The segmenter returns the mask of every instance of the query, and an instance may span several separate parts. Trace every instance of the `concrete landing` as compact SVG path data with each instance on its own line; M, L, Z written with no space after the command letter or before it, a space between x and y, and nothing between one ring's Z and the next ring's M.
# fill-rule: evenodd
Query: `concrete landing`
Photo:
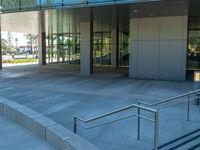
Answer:
M55 148L50 145L46 142L37 136L33 134L27 130L16 124L12 122L1 116L0 117L0 149L3 150L55 150Z
M86 119L117 109L137 102L139 99L148 102L150 102L162 100L167 97L171 97L177 95L193 90L193 82L173 82L165 81L143 80L133 80L124 75L101 75L97 74L89 76L83 76L77 73L77 67L62 65L51 65L43 66L29 65L27 66L17 66L4 68L0 73L0 95L18 103L26 106L50 118L59 124L71 130L73 127L73 115L77 115ZM87 130L78 127L78 134L101 149L110 150L119 150L123 149L130 150L134 149L145 150L152 147L153 139L152 135L153 131L153 124L142 120L142 141L136 141L136 118L131 118L118 123L100 127L95 129ZM192 112L191 111L193 121L188 123L185 119L186 107L185 103L177 106L161 110L160 115L160 130L159 143L162 144L175 138L187 132L189 132L199 127L199 117L195 117L199 114L199 108L195 106ZM177 130L174 126L178 126ZM123 114L118 114L118 117Z

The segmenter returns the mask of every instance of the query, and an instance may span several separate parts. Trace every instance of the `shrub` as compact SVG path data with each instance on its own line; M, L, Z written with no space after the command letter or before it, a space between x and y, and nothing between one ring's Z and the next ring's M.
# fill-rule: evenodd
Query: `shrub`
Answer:
M39 60L35 59L13 59L11 60L3 60L3 63L9 63L13 64L24 63L36 62Z

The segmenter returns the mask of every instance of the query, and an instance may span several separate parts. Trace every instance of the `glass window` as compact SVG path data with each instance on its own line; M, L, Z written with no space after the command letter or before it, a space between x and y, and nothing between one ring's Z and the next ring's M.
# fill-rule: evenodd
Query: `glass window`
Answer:
M37 8L39 9L47 7L72 7L76 6L77 7L81 7L86 4L87 5L91 6L96 5L109 5L115 3L126 3L133 2L133 0L119 0L115 1L111 0L2 0L3 11L6 12L13 12L17 11L22 10L22 11L27 9L31 10L35 10ZM137 0L134 1L137 2ZM148 0L150 1L152 0ZM139 0L138 2L140 2Z
M60 63L79 64L80 62L80 41L79 24L79 20L78 13L74 10L49 10L48 13L49 19L48 17L49 33L48 39L49 49L48 55L49 61L49 63Z
M118 43L118 65L121 67L127 67L129 64L129 33L127 32L119 32L118 35L119 42Z
M21 8L24 9L30 9L39 7L40 4L39 1L33 0L21 0Z
M118 9L119 13L118 11L118 20L119 18L118 25L118 29L119 27L118 32L118 65L121 67L128 67L129 63L129 16L127 10L127 9L122 7Z
M95 5L106 4L110 4L115 2L112 0L88 0L89 5Z
M191 30L189 31L188 44L188 66L187 64L188 69L200 69L200 30Z
M107 15L110 14L111 14L112 10L104 7L104 8L94 10L94 16L93 21L94 19L93 32L93 56L94 64L97 66L110 66L111 64L111 50L112 46L111 27L111 15Z
M74 5L75 4L80 4L81 2L81 0L63 0L63 4L65 5L69 4L67 5L72 4Z
M95 65L105 66L106 65L111 65L111 32L95 32L93 33L94 39L93 47L94 51L94 61Z
M62 0L41 0L41 6L44 7L49 7L58 6L62 6Z
M15 10L16 11L20 9L20 0L3 0L2 3L2 10L4 11L8 11Z
M200 5L200 1L198 0L190 0L189 9L189 14L188 18L189 22L188 41L187 61L187 79L192 80L193 80L194 76L194 71L199 70L200 70L200 8L199 10Z

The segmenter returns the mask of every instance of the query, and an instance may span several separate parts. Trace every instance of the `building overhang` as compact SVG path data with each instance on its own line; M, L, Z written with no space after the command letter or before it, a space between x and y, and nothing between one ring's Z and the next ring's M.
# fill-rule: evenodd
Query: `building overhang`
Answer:
M25 2L20 0L19 1L17 4L9 0L3 0L1 1L1 5L0 7L1 13L23 12L26 11L43 10L54 9L63 8L67 9L76 8L93 7L100 6L117 5L126 4L133 4L142 3L160 1L164 1L162 0L75 0L67 0L63 1L59 0L50 2L46 2L42 0L37 0L29 2Z

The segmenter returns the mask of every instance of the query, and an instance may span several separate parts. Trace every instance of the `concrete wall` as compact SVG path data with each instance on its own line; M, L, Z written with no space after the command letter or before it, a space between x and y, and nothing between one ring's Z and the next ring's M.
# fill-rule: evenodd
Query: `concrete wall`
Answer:
M167 80L185 80L186 61L187 43L187 16L171 16L167 17L160 17L138 18L130 18L130 55L129 70L129 74L130 78L154 79Z

